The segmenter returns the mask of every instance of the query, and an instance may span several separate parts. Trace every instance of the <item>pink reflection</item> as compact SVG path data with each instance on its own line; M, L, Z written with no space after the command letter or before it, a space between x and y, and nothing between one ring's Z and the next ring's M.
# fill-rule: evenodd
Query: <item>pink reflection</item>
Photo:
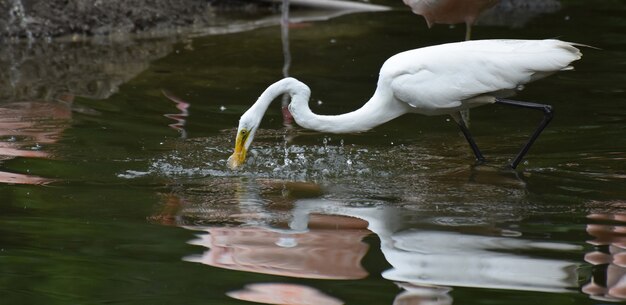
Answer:
M588 294L595 299L611 301L621 301L626 300L626 202L618 201L605 203L599 202L590 203L596 211L588 215L589 219L594 222L600 222L600 224L587 224L587 231L594 239L588 241L588 243L595 246L596 250L585 255L585 260L594 266L592 270L592 277L589 283L582 287L582 291ZM602 222L609 222L609 224L602 224Z
M182 197L176 194L163 194L163 205L159 212L148 218L150 221L165 225L177 225L203 233L190 243L208 248L203 254L185 257L184 260L226 269L302 278L329 279L359 279L369 275L360 263L368 250L368 244L361 241L370 233L367 221L355 217L310 213L287 225L285 220L279 217L284 211L294 209L296 198L316 197L321 194L320 186L314 183L261 180L251 185L240 184L236 196L240 203L237 207L230 204L222 208L233 210L207 212L191 199ZM241 223L241 226L230 227L218 226L189 226L185 217L210 223L217 221L221 223L231 221ZM261 202L272 202L265 205Z
M161 92L170 100L176 104L176 108L181 112L173 114L164 114L164 116L175 121L174 123L167 125L180 133L182 138L186 138L187 136L186 130L184 128L186 123L186 119L189 115L188 109L190 106L190 104L168 92L164 90Z
M344 303L340 300L324 294L318 290L302 285L278 283L267 283L265 284L253 284L245 286L245 289L234 291L226 294L235 299L252 302L268 304L301 305L339 305Z
M49 179L30 175L19 174L6 172L0 172L0 183L15 184L43 184L51 182L53 180Z
M364 229L368 224L359 220L348 217L320 215L315 215L307 233L285 233L261 227L224 227L190 228L208 232L190 243L211 249L200 255L186 257L185 260L227 269L267 274L304 278L327 279L359 279L369 275L359 263L368 251L368 245L361 240L371 232ZM320 226L315 229L315 223Z
M55 102L18 102L0 105L0 161L15 157L42 158L50 157L47 152L40 150L42 144L54 144L68 125L71 118L71 106L74 97L70 95L65 95ZM0 183L21 184L38 184L50 182L50 179L29 175L4 172L0 172Z
M474 24L481 13L497 4L500 0L403 0L406 5L410 7L414 13L424 17L429 27L435 24L450 24L465 23L467 27L466 40L469 40L471 35L471 26Z
M426 20L429 27L435 24L455 24L460 23L473 24L482 12L498 3L499 0L403 0L406 5L410 7L414 13L423 16Z

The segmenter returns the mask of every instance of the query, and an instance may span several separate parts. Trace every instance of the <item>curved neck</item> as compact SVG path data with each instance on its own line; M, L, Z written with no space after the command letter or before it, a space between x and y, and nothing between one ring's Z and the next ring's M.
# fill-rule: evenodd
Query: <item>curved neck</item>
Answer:
M305 128L322 132L337 133L348 133L365 131L377 126L406 113L406 109L399 103L396 103L391 97L387 97L385 93L379 87L370 100L357 110L347 113L339 115L319 115L312 112L308 104L310 96L310 88L303 83L293 78L285 78L273 84L265 90L253 108L258 107L264 112L272 101L281 94L285 93L289 93L291 97L291 102L288 108L297 124Z

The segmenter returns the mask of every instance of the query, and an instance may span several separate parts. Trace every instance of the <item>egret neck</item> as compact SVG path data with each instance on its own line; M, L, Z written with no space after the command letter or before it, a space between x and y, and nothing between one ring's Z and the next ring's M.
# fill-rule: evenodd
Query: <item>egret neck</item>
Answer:
M363 132L382 124L403 114L407 113L407 107L398 102L392 98L386 97L385 93L381 90L377 90L369 101L360 108L354 111L348 113L337 115L319 115L312 112L309 106L310 90L308 86L301 82L293 78L285 78L270 86L261 96L258 103L264 99L274 98L279 94L287 92L291 97L291 102L289 106L289 110L297 124L304 128L321 132L336 133L340 133Z

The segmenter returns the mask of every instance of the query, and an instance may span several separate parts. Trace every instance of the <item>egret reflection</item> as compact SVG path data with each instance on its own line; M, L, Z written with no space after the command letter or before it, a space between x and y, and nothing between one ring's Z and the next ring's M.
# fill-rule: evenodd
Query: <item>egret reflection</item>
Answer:
M459 287L472 287L553 292L565 292L575 288L577 284L576 263L572 261L544 258L512 253L511 250L530 253L535 250L560 252L581 250L580 246L561 243L538 242L517 237L506 237L511 233L495 229L486 231L479 235L446 231L444 226L438 231L409 226L402 221L406 212L399 208L388 207L382 208L350 208L337 202L314 199L297 201L293 215L303 215L303 209L310 213L332 213L366 220L369 228L380 240L381 251L392 268L382 273L383 277L391 281L420 286Z
M578 262L567 259L558 259L560 254L581 251L581 245L543 241L525 238L522 233L499 228L483 220L460 217L453 221L440 221L441 210L418 212L404 205L382 204L356 205L352 203L319 198L325 193L314 183L243 179L237 184L222 187L236 187L232 197L221 202L206 202L210 197L199 196L198 189L190 193L169 194L162 211L175 214L157 219L168 219L177 225L192 231L198 237L188 243L205 248L203 252L187 255L183 260L225 269L295 278L333 280L361 279L369 274L361 263L368 251L380 251L390 268L381 273L383 278L404 289L395 297L394 304L453 304L453 299L449 292L456 287L561 293L573 292L578 286ZM247 288L232 295L253 295L239 298L264 303L265 293L251 288ZM380 250L371 249L365 239L373 234L380 242ZM216 184L205 189L215 191ZM172 202L182 205L172 209Z

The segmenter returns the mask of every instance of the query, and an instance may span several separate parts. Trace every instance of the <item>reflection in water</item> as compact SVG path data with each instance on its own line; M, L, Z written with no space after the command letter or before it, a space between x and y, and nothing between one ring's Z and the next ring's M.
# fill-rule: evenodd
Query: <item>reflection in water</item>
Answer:
M215 187L237 188L228 202L204 202L215 196L198 196L198 190L177 194L186 198L175 201L185 205L175 210L171 209L169 198L163 213L176 213L176 223L185 228L203 233L190 243L208 248L203 254L187 256L185 260L227 269L300 278L333 279L357 279L368 275L360 264L368 248L363 239L373 232L380 241L380 249L391 268L382 273L383 277L405 289L396 297L395 304L452 304L452 297L448 292L454 287L468 287L546 292L571 292L577 287L576 262L557 258L559 253L580 251L579 245L537 241L522 238L521 233L495 228L475 219L441 221L441 210L434 212L419 212L391 204L373 205L359 205L318 198L317 185L309 183L291 183L276 181L258 181L245 179L238 184L212 185L206 187L215 193ZM246 291L252 295L265 295L261 293Z
M120 85L126 82L147 68L151 61L168 54L175 39L160 39L162 40L122 41L56 42L36 41L6 44L0 51L0 130L0 159L10 157L45 158L49 156L45 146L56 142L71 121L72 111L77 111L89 114L97 114L93 110L74 105L73 101L76 96L98 99L106 99L119 90ZM37 184L50 182L50 180L32 175L0 172L0 183Z
M237 210L215 217L220 214L195 208L174 194L168 194L162 211L150 219L153 221L168 225L176 223L194 231L206 232L190 243L210 249L200 255L190 255L183 260L227 269L301 278L343 280L364 278L368 273L359 265L369 246L361 240L368 234L366 222L355 218L327 215L309 215L308 227L300 230L296 225L274 214L292 208L294 197L304 198L321 195L318 185L310 183L271 181L260 181L261 185L241 183L235 195L239 204L234 206ZM226 293L232 298L265 304L344 304L340 300L326 295L313 288L301 285L277 283L264 283L246 285L244 289ZM224 223L219 217L226 217L241 223L241 227L192 225L199 223ZM266 208L265 203L269 203L270 209ZM261 198L262 193L268 198Z
M310 305L339 305L344 304L341 300L328 296L313 288L301 285L280 283L267 283L265 284L255 284L247 285L241 290L228 292L227 295L233 298L246 301L268 304Z
M371 209L342 207L342 203L322 200L301 200L296 203L294 215L302 214L304 208L308 213L324 211L359 218L367 221L369 229L379 237L383 254L392 268L384 272L383 277L392 281L427 287L432 286L458 286L488 288L556 292L564 292L576 287L575 263L564 260L546 259L518 253L536 251L573 251L581 248L574 245L530 241L517 237L505 237L512 232L497 232L500 236L477 235L454 232L434 231L412 228L403 228L406 224L398 223L404 213L403 209L390 207Z
M447 287L427 286L419 286L404 282L395 283L404 290L395 297L393 305L449 305L453 304L453 298L448 294L452 289Z
M168 125L168 126L177 131L181 134L181 138L187 138L187 133L185 129L186 120L189 115L188 109L190 106L190 104L181 99L166 91L163 91L163 94L170 100L176 104L176 108L180 111L179 113L169 114L164 114L164 116L175 121L176 122Z
M607 301L622 301L626 299L626 202L618 201L619 202L601 203L597 202L591 204L593 210L597 210L601 212L593 212L587 216L592 223L587 225L587 233L593 237L588 243L594 246L594 251L586 254L585 259L588 263L593 264L591 280L582 289L583 292L589 294L592 298Z
M302 215L310 219L306 224L290 221L286 218L274 217L280 210L291 211L294 200L291 196L305 197L319 195L319 188L316 184L273 181L264 181L262 186L246 184L241 184L236 194L238 203L237 211L229 211L227 217L240 223L239 227L198 225L199 220L210 223L214 222L213 213L206 214L187 205L178 208L189 213L184 217L197 217L192 221L179 220L179 225L192 230L206 232L190 243L211 249L200 255L187 256L185 260L227 269L305 278L330 279L356 279L365 277L367 274L360 265L360 261L367 251L368 247L361 239L369 234L366 222L354 218L329 215ZM176 217L171 214L176 213L175 204L184 204L183 199L176 199L170 194L162 211L153 220L168 223ZM259 187L263 187L266 198L259 197ZM265 203L271 204L268 208Z
M50 155L44 150L45 146L56 142L62 133L69 125L71 118L71 108L74 96L70 95L64 95L58 101L46 102L18 102L0 105L0 161L17 157L40 158L46 158ZM50 182L51 180L31 175L4 172L0 171L0 183L35 184Z
M318 215L318 221L328 227L335 223L338 228L311 228L305 233L295 233L278 231L267 228L251 227L186 227L191 229L206 232L190 243L210 249L203 254L185 257L184 260L227 269L302 278L329 279L357 279L365 277L368 273L361 267L360 262L367 251L367 245L360 240L370 233L364 229L341 228L341 219L337 217Z
M537 251L571 251L580 250L579 246L556 243L538 242L511 237L470 235L451 232L407 230L392 234L387 246L383 245L383 251L393 268L384 272L383 277L393 281L410 283L416 285L454 286L553 292L565 292L577 286L576 263L566 260L544 259L518 253Z
M66 94L94 99L106 99L119 90L120 85L126 82L147 68L150 62L166 55L171 51L175 38L154 40L134 40L99 42L95 41L77 42L59 42L51 43L40 41L29 44L9 44L0 51L0 87L0 100L17 101L41 100L52 101Z
M81 38L71 42L66 38L52 40L40 40L3 44L0 53L0 101L40 100L53 100L66 93L94 99L105 99L118 91L118 87L149 67L150 62L170 54L174 44L182 38L175 33L167 31L153 38L133 39L129 36L96 36L91 39ZM292 12L291 21L302 22L316 20L325 20L341 15L362 12L383 11L389 9L383 6L345 1L305 1L291 0L292 4L299 7ZM203 27L194 29L187 35L198 36L229 33L256 29L260 27L280 24L282 19L281 15L258 12L256 16L247 16L241 20L230 17L212 16L214 22Z

